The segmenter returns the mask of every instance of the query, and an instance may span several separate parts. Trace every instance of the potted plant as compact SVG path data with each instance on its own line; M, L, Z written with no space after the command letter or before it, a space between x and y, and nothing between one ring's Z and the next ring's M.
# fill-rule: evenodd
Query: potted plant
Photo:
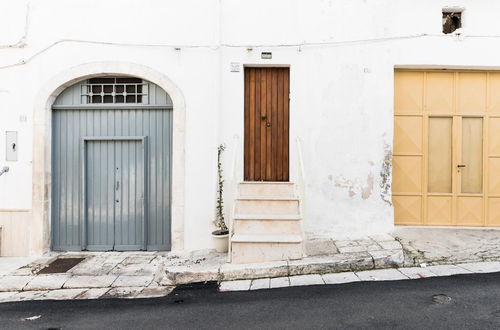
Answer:
M223 177L223 173L221 161L222 154L225 149L225 147L222 143L218 148L217 160L218 162L217 166L218 180L216 207L216 213L215 217L214 224L218 229L212 232L212 237L214 238L215 248L217 252L228 252L228 243L229 231L227 226L225 222L224 212L223 195L223 188L224 182Z

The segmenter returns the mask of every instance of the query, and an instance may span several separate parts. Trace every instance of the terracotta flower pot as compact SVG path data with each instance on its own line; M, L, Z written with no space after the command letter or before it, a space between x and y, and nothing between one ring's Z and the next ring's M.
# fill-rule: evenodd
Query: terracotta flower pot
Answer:
M216 251L220 253L224 253L228 251L228 241L229 233L225 232L220 232L222 231L218 230L211 233L214 240L214 244Z

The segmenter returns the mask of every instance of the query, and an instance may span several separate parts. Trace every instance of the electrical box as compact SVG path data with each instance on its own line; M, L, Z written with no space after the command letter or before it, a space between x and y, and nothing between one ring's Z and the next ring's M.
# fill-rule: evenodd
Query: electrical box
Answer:
M7 131L6 134L6 160L9 161L17 161L18 159L18 145L17 141L18 133L17 131Z

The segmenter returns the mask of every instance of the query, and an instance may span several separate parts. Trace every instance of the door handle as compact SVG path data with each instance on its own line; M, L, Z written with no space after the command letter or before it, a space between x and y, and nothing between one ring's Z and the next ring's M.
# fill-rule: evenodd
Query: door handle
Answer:
M463 164L460 164L456 166L459 168L464 168L467 166Z
M263 114L262 116L261 114L261 119L263 120L267 119L267 115Z
M116 184L116 190L120 189L119 188L119 181L117 181Z

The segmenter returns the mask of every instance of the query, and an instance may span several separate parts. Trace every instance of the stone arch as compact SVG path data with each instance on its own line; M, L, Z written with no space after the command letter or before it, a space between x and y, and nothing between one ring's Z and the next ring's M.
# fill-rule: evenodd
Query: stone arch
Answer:
M171 251L183 250L184 244L184 224L185 160L185 100L183 94L176 84L166 76L160 72L147 66L135 63L106 61L87 63L69 68L54 76L45 83L43 88L36 97L33 112L33 131L32 222L30 226L30 255L36 255L49 250L50 244L51 158L51 144L52 106L58 95L68 87L81 80L97 77L114 75L133 76L147 80L159 86L169 94L173 103L172 182L171 221Z

